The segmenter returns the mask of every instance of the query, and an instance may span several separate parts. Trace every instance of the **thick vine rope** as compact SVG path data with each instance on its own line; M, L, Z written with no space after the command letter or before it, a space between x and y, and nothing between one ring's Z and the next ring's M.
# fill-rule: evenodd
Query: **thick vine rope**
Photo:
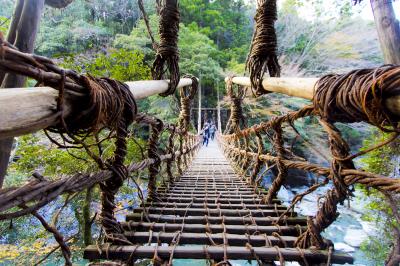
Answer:
M373 125L386 132L400 132L396 121L399 121L399 117L390 112L385 105L387 99L400 94L400 66L387 65L374 69L364 69L354 70L346 74L342 75L333 74L322 77L318 82L316 86L314 99L313 101L316 112L325 120L335 122L344 122L348 123L364 121Z
M353 159L388 144L396 139L399 133L399 117L387 109L388 99L400 94L400 67L388 65L373 69L365 69L355 70L343 75L328 75L321 78L316 85L313 105L307 106L298 111L289 113L251 127L233 132L220 138L226 155L240 168L247 168L249 159L255 166L251 181L260 171L260 162L277 166L278 174L268 191L265 202L270 203L276 196L280 188L285 182L287 169L298 169L324 176L333 182L334 187L327 192L315 217L309 218L307 230L298 238L296 245L301 248L308 248L312 246L322 249L330 247L330 243L326 243L321 236L321 232L334 222L338 216L337 205L343 203L352 193L351 186L357 183L369 187L375 188L384 193L400 193L400 181L354 169ZM311 164L291 152L286 145L282 135L284 123L294 127L294 121L309 116L315 116L319 118L323 129L329 136L329 143L332 156L331 167L327 168L322 166ZM338 122L352 123L364 121L386 132L393 132L392 136L384 142L352 155L348 145L333 123ZM260 141L262 134L272 145L271 150L266 154L259 154L262 149ZM305 194L309 193L328 182L323 182ZM258 147L256 153L252 146ZM296 202L300 201L302 197L296 198Z
M228 81L226 83L226 87L227 93L231 103L230 107L231 111L230 116L224 134L228 134L236 132L245 126L245 119L242 108L242 103L246 93L246 89L244 87L238 86L236 92L232 80L233 77L229 77Z
M168 90L160 95L167 96L174 93L179 82L180 78L178 60L179 62L178 38L180 15L178 7L178 0L163 0L160 4L160 10L159 14L160 16L159 29L160 41L157 47L157 53L152 69L152 73L153 79L159 80L164 79L165 73L168 70L170 81Z
M280 67L277 56L277 39L274 25L277 18L277 5L276 0L257 0L257 9L255 17L255 27L249 56L246 65L247 71L249 69L252 88L256 95L261 95L263 90L262 83L263 76L267 71L271 77L280 77Z

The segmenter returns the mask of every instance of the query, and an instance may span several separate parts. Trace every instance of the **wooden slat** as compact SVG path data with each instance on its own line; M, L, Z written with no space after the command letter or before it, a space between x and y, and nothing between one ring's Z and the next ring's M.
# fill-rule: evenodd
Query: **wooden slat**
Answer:
M150 222L169 223L174 224L176 223L181 224L184 222L187 224L204 224L208 223L213 224L220 224L223 222L228 225L236 225L255 224L261 226L268 226L273 224L278 221L278 217L225 217L216 217L196 216L184 217L171 215L149 214L148 213L147 218L149 218ZM290 217L283 221L279 225L294 225L298 224L302 226L307 224L307 217ZM138 222L142 221L146 221L146 216L142 213L134 213L126 216L126 221L134 221Z
M164 196L159 195L161 203L162 202L177 202L181 203L190 202L200 203L204 202L213 203L227 203L225 204L234 203L256 204L265 204L262 198L251 199L229 198L207 197L192 197L170 196L168 194L164 194L167 196L162 197ZM281 204L281 201L277 199L273 199L273 203Z
M262 235L243 235L224 233L209 234L203 233L180 233L176 232L172 233L164 232L132 232L128 231L123 234L128 238L128 240L134 244L162 243L171 243L174 239L178 239L179 234L179 245L193 244L200 245L219 245L224 244L224 239L229 246L244 246L248 243L255 247L266 246L281 246L292 247L297 239L297 237L289 236L281 236L280 238L272 236Z
M189 206L191 207L189 208L205 208L203 207L212 208L237 209L275 209L275 207L280 210L285 210L288 208L287 207L283 205L265 204L226 204L204 203L188 203L166 202L149 202L144 205L147 207L157 207L180 208L185 208Z
M195 197L206 197L225 198L235 198L252 199L256 200L262 198L256 194L242 195L243 194L229 193L203 193L199 192L201 193L160 193L159 192L158 197L169 197L167 196L175 197L184 196L192 198Z
M111 246L107 245L99 246L93 245L86 248L84 254L84 259L99 259L97 258L120 260L153 258L156 251L158 256L162 259L169 260L171 253L175 259L202 259L209 258L215 260L223 260L225 252L227 256L230 260L255 260L254 254L263 261L270 262L278 260L279 254L277 248L257 247L253 248L252 250L246 247L226 247L228 248L214 246L210 247L206 246L160 246L156 247L152 246ZM305 250L301 250L290 248L280 248L279 251L286 261L295 261L302 262L303 255L309 263L326 263L329 255L327 251ZM345 254L335 252L331 257L331 262L338 264L353 263L353 258Z
M152 214L177 215L193 216L198 215L220 216L224 216L243 217L248 215L254 217L280 216L285 210L277 210L277 211L269 209L266 210L262 209L235 209L237 210L231 209L224 209L212 208L208 209L200 208L166 208L150 207L146 208L146 212ZM143 208L137 208L133 211L136 213L140 213L143 212ZM291 212L292 216L294 216L297 214L295 212Z
M307 227L305 226L298 227L292 226L267 226L245 225L230 225L212 224L208 225L198 224L174 224L158 223L138 222L122 222L121 224L125 231L153 231L176 232L182 230L182 232L201 233L209 232L216 233L221 233L226 229L226 233L235 234L265 234L270 235L275 232L288 236L299 236L300 232L304 232Z
M233 190L252 191L256 190L253 188L245 185L241 185L237 186L228 184L220 185L211 184L205 185L177 185L175 184L169 187L162 186L157 189L162 190L168 189L173 190L183 190L181 189L190 190L194 190L199 189L204 190L211 189L222 190L226 189Z
M243 190L220 190L210 189L206 190L202 189L193 189L189 190L181 189L174 189L172 188L168 190L164 189L157 189L158 194L159 193L176 193L184 195L191 195L195 193L197 194L201 193L208 194L220 194L225 195L223 194L236 195L251 196L256 195L260 193L266 194L266 192L262 191L264 192L254 193L253 191Z
M287 210L278 199L274 199L272 204L265 204L265 188L252 187L235 175L227 176L223 170L219 176L214 173L219 167L212 163L208 165L205 160L194 159L194 166L186 173L184 178L173 183L158 188L156 196L153 201L149 201L126 216L127 222L121 223L125 235L130 242L142 245L129 248L131 259L152 258L157 250L157 256L168 260L171 253L175 258L190 259L214 259L219 262L222 258L225 251L229 259L246 259L255 260L254 251L261 260L268 265L272 265L274 261L279 260L279 254L283 255L286 260L294 260L304 264L302 255L308 254L309 260L309 265L323 264L329 259L326 251L305 250L301 252L297 249L292 249L297 239L307 228L307 217L297 217L295 212L285 219L279 220L279 216ZM115 255L109 248L110 259L116 259L120 260L126 257L123 245L119 249L115 249ZM332 257L336 263L352 262L352 258L347 255L334 253ZM86 258L100 259L104 254L97 254L93 248L89 247L85 252ZM160 253L160 249L165 249L165 258ZM182 251L181 255L175 252L183 247ZM174 247L166 247L172 243L176 243ZM159 247L155 248L154 244L158 243ZM213 156L218 157L218 151ZM280 249L276 246L286 247ZM182 245L192 245L187 247Z

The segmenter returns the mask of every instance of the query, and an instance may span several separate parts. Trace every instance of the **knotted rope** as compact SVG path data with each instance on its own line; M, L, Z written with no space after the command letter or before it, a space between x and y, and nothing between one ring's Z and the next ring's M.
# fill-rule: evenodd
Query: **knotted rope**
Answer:
M256 95L261 95L263 90L262 81L264 74L268 71L271 77L280 77L280 68L276 53L277 53L277 39L274 26L275 22L277 19L277 7L276 0L257 0L257 9L255 17L255 28L249 55L246 64L246 68L249 70L250 74L251 83L253 91Z
M311 172L324 176L333 181L334 187L323 198L323 202L315 217L309 218L307 230L298 239L296 245L301 248L308 248L312 246L322 249L329 247L331 243L326 243L321 236L321 232L334 222L338 216L337 205L343 203L352 193L351 186L356 183L375 188L383 192L400 192L398 180L356 170L352 161L353 159L385 145L396 139L400 130L398 122L400 118L386 107L392 103L387 99L400 94L400 66L387 65L374 69L365 69L355 70L343 75L328 75L320 79L316 85L313 105L307 106L298 111L274 118L266 122L222 136L224 150L228 155L238 166L242 166L243 158L247 156L253 159L254 164L259 167L259 161L276 164L278 168L278 174L268 192L265 202L271 202L284 183L287 169L293 168ZM330 147L332 156L331 167L327 168L309 163L294 154L284 147L284 140L282 136L284 122L294 127L294 120L308 116L318 116L324 131L328 134ZM386 141L351 156L349 147L333 123L338 122L352 123L361 121L369 123L386 132L395 133ZM265 134L271 143L276 155L266 154L260 155L260 134ZM251 134L257 139L258 153L254 152L250 145L241 146L242 142L247 143ZM304 195L327 183L327 181L316 186ZM296 202L303 198L299 197Z
M387 65L374 69L364 69L354 70L346 74L339 75L335 74L327 75L321 78L316 85L314 99L313 98L314 107L319 116L329 122L344 122L348 123L365 121L373 125L385 132L400 132L398 125L399 117L393 114L388 110L386 102L387 99L396 95L400 95L400 66Z
M104 182L100 183L102 207L100 215L104 232L107 240L119 243L128 243L124 235L121 227L114 217L115 203L115 195L128 177L129 170L124 166L124 160L127 153L127 146L128 126L132 123L135 118L137 111L135 100L127 85L118 81L106 78L96 78L89 76L81 76L80 80L82 84L87 91L86 95L87 107L81 110L79 114L66 120L64 116L64 99L66 75L63 69L60 74L62 76L57 103L57 107L59 115L59 123L55 126L47 129L53 133L58 133L61 137L64 143L61 144L48 134L47 134L51 141L63 148L68 148L67 143L73 145L81 145L87 152L97 163L101 169L106 169L111 170L113 174L111 178ZM108 162L104 162L101 158L101 154L95 154L85 140L99 132L104 127L108 128L110 132L106 138L109 138L115 131L116 139L115 143L116 147L112 161ZM96 144L99 145L100 141Z
M174 93L179 82L180 78L178 60L179 62L178 38L180 15L178 7L178 0L163 0L160 4L160 9L159 16L160 14L159 29L160 41L157 47L157 53L152 69L152 73L153 79L159 80L164 79L164 75L167 69L169 72L170 80L168 90L160 95L167 96ZM165 70L165 64L167 65Z
M246 89L243 87L237 87L237 92L234 91L234 85L232 81L233 77L229 77L228 81L226 83L226 90L231 102L231 110L230 117L227 124L224 134L230 134L240 130L240 128L245 126L245 118L243 114L242 105L242 103L246 93Z
M192 75L186 75L182 78L189 78L192 80L192 84L190 86L186 87L180 89L180 105L181 103L180 109L179 122L178 124L181 130L187 132L189 128L190 122L190 117L191 103L193 100L197 92L199 83L198 79Z

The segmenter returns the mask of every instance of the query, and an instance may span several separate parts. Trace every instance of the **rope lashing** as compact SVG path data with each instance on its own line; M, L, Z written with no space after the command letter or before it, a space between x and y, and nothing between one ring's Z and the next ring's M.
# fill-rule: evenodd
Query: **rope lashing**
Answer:
M148 142L148 158L154 160L154 162L149 168L149 173L148 192L149 196L148 197L149 200L153 200L156 196L156 187L157 177L159 173L160 169L161 160L158 151L159 140L163 129L163 122L158 119L154 119L154 122L150 124L150 136Z
M126 239L122 232L122 228L116 220L114 214L116 207L114 200L119 188L121 188L124 182L129 176L129 172L124 164L124 160L127 154L127 145L128 127L133 121L137 112L135 101L127 85L115 81L109 80L110 83L114 85L114 88L120 88L113 94L113 98L121 98L128 101L124 102L123 109L119 108L117 124L116 135L116 141L115 143L116 147L111 165L108 168L114 173L112 177L105 182L100 184L102 204L102 210L100 216L102 219L102 225L107 235L111 233L117 233L119 236L112 236L113 241L117 240L126 243ZM118 107L118 105L114 105L114 107ZM108 108L107 111L113 108Z
M0 67L3 71L26 76L34 79L38 81L38 85L48 86L60 91L55 116L48 119L54 119L60 121L60 125L49 129L60 133L67 133L84 136L92 132L96 132L105 127L112 130L116 130L119 122L124 115L127 115L126 120L134 120L128 116L134 116L136 112L136 105L133 98L126 85L120 82L106 78L96 78L89 75L81 75L71 70L65 70L59 67L50 59L38 55L22 53L0 37ZM75 108L66 118L62 112L68 107L64 107L64 99L68 97L73 105L80 106L80 108ZM128 111L130 107L131 114L124 113L125 104ZM64 120L67 127L61 125L60 117ZM73 97L77 95L83 97Z
M152 71L153 79L158 80L164 79L164 74L168 69L170 81L167 92L159 94L162 96L167 96L174 93L179 82L180 78L178 61L179 61L178 39L180 16L178 5L178 0L163 0L160 4L160 13L159 29L160 41L157 48L156 58L153 64Z
M271 77L280 77L280 67L277 56L277 38L274 25L277 18L277 7L276 0L257 0L257 9L255 17L255 27L249 55L246 64L246 69L250 72L250 76L253 92L257 95L261 95L263 90L262 83L263 76L267 71Z
M349 156L350 150L348 145L341 136L340 132L334 125L322 120L321 122L329 137L330 148L333 158L331 163L332 177L334 188L326 193L325 199L318 211L315 218L308 223L307 231L302 234L297 240L296 245L301 248L307 248L312 246L316 246L320 249L327 248L327 244L323 240L320 234L330 225L336 220L339 215L337 212L337 205L342 203L352 194L345 182L342 175L340 173L341 169L356 169L351 159L349 160L340 160Z
M374 69L365 69L355 70L343 75L328 75L320 79L316 86L313 105L307 106L298 111L279 116L246 129L236 131L228 135L222 136L224 150L239 168L243 167L244 156L252 158L254 163L259 159L266 163L274 163L280 168L278 176L269 188L266 201L270 203L284 183L285 179L283 174L291 167L327 177L326 181L318 185L298 198L294 202L300 201L304 195L309 193L332 180L334 187L324 196L316 216L309 218L306 231L301 234L296 243L297 247L304 249L315 247L321 249L328 248L331 244L324 241L320 233L334 222L338 216L337 205L342 204L352 193L351 186L356 183L375 188L383 192L390 191L400 192L397 181L389 178L364 172L355 168L352 159L388 144L397 138L400 132L398 122L400 118L386 109L387 99L400 93L400 66L387 65ZM282 136L284 123L292 125L296 120L308 116L318 116L323 129L329 135L329 144L332 156L331 167L327 168L322 166L311 164L286 150ZM349 146L333 123L338 122L352 123L361 121L369 123L386 132L394 133L389 139L364 151L351 155ZM251 135L259 142L260 134L264 134L272 145L275 154L265 154L261 155L253 150L250 145L240 145L248 142ZM278 220L283 220L283 214Z
M190 120L190 105L194 98L197 92L199 83L198 79L195 76L191 75L186 75L182 78L189 78L192 80L192 84L190 86L184 87L180 89L180 102L181 104L180 109L179 122L179 126L182 131L187 131L189 130Z
M111 178L100 184L102 208L100 213L103 229L107 240L118 243L130 243L123 234L122 228L114 216L115 204L115 195L128 177L128 170L124 164L124 160L127 153L127 146L128 126L134 121L137 111L136 103L133 96L126 84L113 80L105 78L96 78L89 76L81 76L82 85L88 90L88 95L87 99L89 107L82 110L81 115L71 121L65 121L63 112L64 108L65 86L66 75L64 70L61 71L62 78L57 103L58 113L60 113L60 123L48 130L52 132L60 134L64 142L60 147L65 147L65 142L82 145L90 156L96 161L101 169L107 169L111 170L113 174ZM103 162L101 159L101 154L96 155L90 150L89 145L85 143L85 139L97 133L102 127L106 127L116 135L114 156L111 162ZM51 140L58 144L53 138L48 135Z
M346 74L340 75L333 74L322 77L316 85L314 98L313 100L315 111L324 119L330 122L345 122L349 123L362 121L370 123L385 132L396 132L400 133L399 125L394 121L399 121L400 118L390 112L384 103L386 99L400 94L400 66L386 65L375 69L364 69L354 70Z
M278 173L274 181L269 189L265 199L267 203L271 204L273 199L277 194L287 177L288 169L282 161L284 159L285 153L283 135L282 125L283 124L279 123L280 118L276 119L277 121L271 124L275 125L271 128L274 130L273 143L273 148L275 151L277 159L276 161L276 165Z
M232 81L233 77L229 77L229 78L226 84L226 90L231 102L231 106L230 104L231 110L230 117L227 124L224 134L230 134L240 130L240 128L245 126L245 118L243 114L242 105L243 100L246 94L246 90L245 88L241 86L237 86L237 92L235 92L234 87L234 85Z
M96 78L89 75L80 75L73 71L61 69L50 60L40 56L21 53L2 39L0 39L0 45L2 57L1 68L6 71L29 76L38 80L38 84L50 86L59 90L59 96L57 100L57 111L54 118L59 121L57 125L47 129L48 131L59 134L63 143L61 143L48 134L50 140L63 148L85 148L89 156L93 158L101 169L108 169L113 173L112 177L100 185L102 192L102 205L101 218L106 237L111 240L128 243L121 233L122 230L114 217L115 202L114 197L123 182L128 176L128 172L123 163L126 153L126 140L128 127L135 118L137 110L134 98L127 85L115 80L104 78ZM90 148L93 144L84 143L86 139L97 134L102 128L108 128L110 132L106 138L110 138L115 132L116 138L115 143L116 147L113 160L109 162L102 161L101 156L92 152ZM64 98L76 94L83 96L73 102L82 108L71 113L68 117L64 116L65 105Z

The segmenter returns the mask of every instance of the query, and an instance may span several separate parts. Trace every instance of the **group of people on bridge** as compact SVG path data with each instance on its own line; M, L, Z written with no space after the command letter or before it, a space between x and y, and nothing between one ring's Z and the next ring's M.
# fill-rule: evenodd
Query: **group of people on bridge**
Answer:
M201 133L203 137L203 146L205 145L207 148L209 141L209 139L214 140L217 129L214 122L209 120L207 121L206 121L202 129Z

